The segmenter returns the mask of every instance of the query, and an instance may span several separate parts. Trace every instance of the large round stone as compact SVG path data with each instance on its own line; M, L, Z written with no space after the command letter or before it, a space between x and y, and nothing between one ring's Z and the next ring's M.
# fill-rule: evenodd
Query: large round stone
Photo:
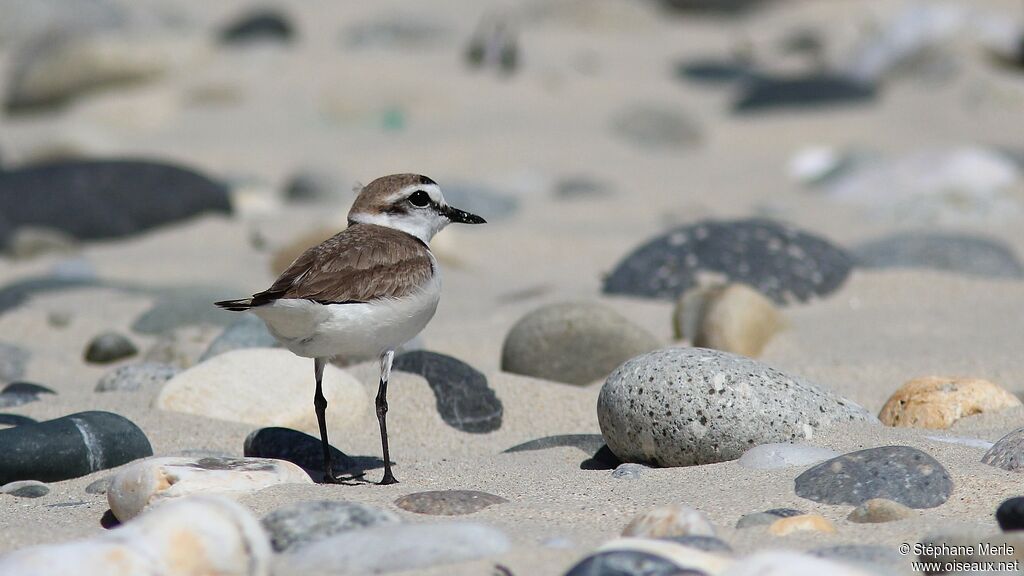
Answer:
M657 350L629 360L609 376L600 393L598 401L598 418L602 433L610 449L622 460L666 466L682 466L734 460L751 447L761 444L811 438L817 429L836 423L854 421L877 424L877 419L857 404L822 389L803 379L785 374L757 361L720 351L698 348Z
M502 370L513 373L554 381L580 385L589 383L606 376L623 362L634 356L658 348L660 343L653 336L608 307L592 303L561 303L542 307L527 314L511 329L504 343L502 355Z

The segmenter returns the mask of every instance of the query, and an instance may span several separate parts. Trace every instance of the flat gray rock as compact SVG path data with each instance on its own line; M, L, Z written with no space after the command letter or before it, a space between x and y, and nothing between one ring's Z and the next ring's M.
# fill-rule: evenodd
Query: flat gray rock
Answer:
M414 513L432 515L463 515L473 513L493 505L509 502L502 497L484 492L471 490L442 490L415 493L404 496L396 500L395 504L400 508Z
M947 271L976 276L999 278L1024 278L1024 267L1011 247L999 240L972 235L940 233L903 233L868 242L852 249L859 266L870 268L921 268Z
M953 483L944 467L931 456L917 449L905 446L884 446L849 453L827 461L809 469L795 479L795 489L797 495L819 503L832 504L844 504L857 506L868 500L882 498L916 509L936 507L946 502L953 490Z
M305 501L293 503L277 509L265 516L261 522L269 536L274 552L289 552L343 532L400 522L400 518L392 512L360 503L340 501Z
M598 418L602 433L611 451L623 461L653 464L659 466L683 466L721 462L738 458L752 446L808 438L819 429L836 423L860 421L869 426L878 424L877 419L857 404L826 391L803 379L788 375L751 359L719 351L699 348L672 348L649 353L629 360L608 377L598 397Z
M164 383L180 372L178 368L169 364L150 362L142 362L119 367L101 377L95 388L95 392L124 391L132 391L151 388L155 388Z
M34 480L24 480L12 482L0 487L0 493L2 493L17 497L35 499L47 495L50 491L49 487L44 483Z

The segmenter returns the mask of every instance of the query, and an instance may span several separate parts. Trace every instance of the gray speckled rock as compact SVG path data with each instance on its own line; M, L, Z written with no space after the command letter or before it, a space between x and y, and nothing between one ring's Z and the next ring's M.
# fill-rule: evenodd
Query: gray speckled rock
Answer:
M30 353L19 346L0 342L0 382L8 382L16 380L20 378L24 375L25 369L30 357Z
M1015 472L1024 471L1024 428L1018 428L999 439L982 457L982 463Z
M271 335L264 322L258 317L252 314L242 314L239 319L225 328L210 344L197 361L201 362L225 352L242 348L267 348L280 347L280 343Z
M93 338L89 343L84 353L84 357L87 362L103 364L113 362L130 357L138 353L138 349L127 337L115 332L105 332Z
M670 300L675 300L687 290L698 285L700 275L713 274L724 276L725 280L749 285L781 305L794 301L804 302L814 297L828 294L839 288L847 277L852 265L852 259L845 251L822 238L770 220L762 218L730 221L705 221L671 230L649 241L626 256L606 279L603 289L604 293Z
M953 483L944 467L931 456L917 449L905 446L885 446L848 453L810 468L795 479L796 495L821 503L859 505L870 499L883 498L917 509L935 507L944 503L953 492Z
M512 327L505 340L502 353L502 370L513 373L560 382L583 385L604 377L626 360L659 347L657 339L610 308L596 303L561 303L542 307L527 314Z
M473 513L493 505L509 502L502 497L484 492L471 490L441 490L415 493L404 496L396 500L395 504L400 508L414 513L432 515L461 515Z
M270 538L272 546L275 552L293 551L307 545L327 538L339 533L375 526L400 522L400 518L392 512L360 503L340 501L305 501L293 503L277 509L265 516L261 521Z
M664 466L683 466L718 462L736 459L751 447L761 444L808 438L819 428L841 422L862 421L867 425L878 424L877 419L857 404L825 391L800 378L790 376L751 359L719 351L699 348L676 348L656 351L629 360L608 377L598 397L598 418L602 433L611 451L622 460Z
M124 391L132 391L149 388L154 388L167 381L181 371L177 367L167 364L151 362L143 362L119 367L101 377L95 388L95 392Z
M862 244L853 251L859 265L870 268L924 268L956 272L969 275L988 277L1019 278L1024 277L1024 267L1010 246L998 240L962 234L924 233L903 233Z

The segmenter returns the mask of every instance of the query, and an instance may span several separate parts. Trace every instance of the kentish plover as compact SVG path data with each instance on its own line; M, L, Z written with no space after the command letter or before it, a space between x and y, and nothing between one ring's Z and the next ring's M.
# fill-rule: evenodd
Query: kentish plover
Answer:
M396 483L390 464L386 425L387 385L395 350L418 334L433 317L440 297L441 283L439 266L428 245L433 236L450 223L484 224L484 218L448 206L438 185L428 177L412 174L399 174L378 178L362 189L349 212L347 229L303 253L285 270L269 289L244 299L217 302L216 306L235 311L251 311L263 320L274 337L295 354L313 359L316 384L314 403L323 447L325 482L337 482L331 460L325 417L327 403L321 388L322 372L331 357L352 358L379 357L381 373L375 407L381 434L384 468L382 484Z

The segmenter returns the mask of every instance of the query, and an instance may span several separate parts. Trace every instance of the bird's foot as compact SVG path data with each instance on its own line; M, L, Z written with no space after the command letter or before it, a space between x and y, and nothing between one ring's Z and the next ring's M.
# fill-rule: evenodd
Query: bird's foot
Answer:
M384 476L379 484L382 485L389 485L398 483L398 481L391 472L389 469L387 472L386 470Z
M337 476L332 473L325 473L322 480L322 484L345 484L359 480L365 476L364 471L352 474Z

